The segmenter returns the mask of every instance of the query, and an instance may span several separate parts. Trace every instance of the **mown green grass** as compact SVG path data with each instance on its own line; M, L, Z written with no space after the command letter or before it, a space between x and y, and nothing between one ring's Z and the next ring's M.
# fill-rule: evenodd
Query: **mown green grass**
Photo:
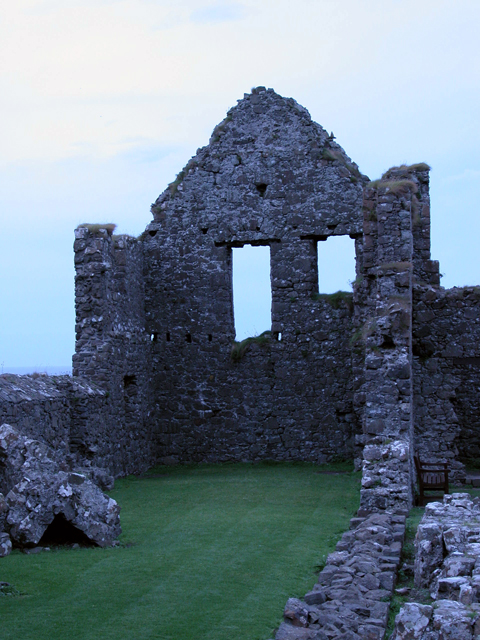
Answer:
M318 473L322 468L307 464L234 464L153 469L147 477L120 479L111 495L120 503L123 532L120 547L105 549L54 550L36 555L26 555L17 551L0 561L0 580L12 583L24 596L0 598L0 639L5 640L146 640L267 640L280 622L286 599L291 596L303 596L315 583L315 568L331 550L358 506L359 492L359 474L350 472L332 475Z

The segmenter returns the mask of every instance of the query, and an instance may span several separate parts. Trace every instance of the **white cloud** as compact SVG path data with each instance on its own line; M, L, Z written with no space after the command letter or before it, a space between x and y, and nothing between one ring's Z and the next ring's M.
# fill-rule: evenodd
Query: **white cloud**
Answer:
M218 23L239 20L245 16L245 8L243 5L236 3L223 3L219 4L215 4L194 10L189 17L193 22L202 23Z
M411 0L399 4L376 0L364 1L300 0L293 5L285 0L236 3L213 3L197 0L151 2L134 0L115 2L38 2L22 0L8 4L0 34L0 87L2 112L9 123L2 140L5 157L13 160L68 157L80 153L84 144L102 156L124 152L123 138L142 136L166 145L192 137L192 129L208 125L201 116L210 111L209 128L244 91L262 83L288 94L309 94L308 106L325 104L356 119L356 110L376 114L375 102L391 117L404 117L423 108L433 111L454 92L472 88L472 78L480 60L473 27L480 10L467 0L461 0L454 6L444 0L424 0L421 5Z

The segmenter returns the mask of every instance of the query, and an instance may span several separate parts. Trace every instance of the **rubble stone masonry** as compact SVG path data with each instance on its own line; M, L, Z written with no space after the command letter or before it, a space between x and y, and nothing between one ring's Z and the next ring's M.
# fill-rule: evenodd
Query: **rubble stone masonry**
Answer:
M0 377L1 413L5 421L56 448L119 475L141 471L157 461L165 464L269 459L323 461L354 457L363 468L362 510L405 513L412 502L414 450L428 460L448 460L461 480L465 458L480 457L479 416L480 354L479 289L472 287L447 291L440 287L439 264L430 257L429 167L423 164L390 168L379 181L370 182L329 134L297 103L260 86L244 96L215 129L207 147L201 148L152 206L152 220L139 238L114 235L114 225L84 224L75 231L76 349L73 359L73 378ZM271 330L255 340L235 345L231 249L248 245L269 247L272 302ZM318 284L317 245L342 234L351 237L356 249L356 277L352 293L323 295Z

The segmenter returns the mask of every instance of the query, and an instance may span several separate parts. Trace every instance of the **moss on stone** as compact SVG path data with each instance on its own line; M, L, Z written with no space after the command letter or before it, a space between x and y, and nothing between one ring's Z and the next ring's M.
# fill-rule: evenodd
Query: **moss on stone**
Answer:
M99 223L93 224L87 223L83 223L78 225L77 229L84 228L88 229L91 233L95 234L101 231L107 231L108 235L111 236L117 225L113 223Z
M271 331L266 331L258 336L250 337L243 340L239 342L235 341L232 347L231 352L231 358L235 363L241 360L252 344L257 344L262 346L267 344L271 340L272 336Z
M336 149L325 147L322 152L322 158L331 162L338 161L348 169L351 174L352 181L355 182L363 176L356 165L348 161L340 149Z
M343 306L347 306L350 311L354 310L353 309L353 294L349 292L341 291L340 290L336 292L331 294L319 293L312 295L312 299L316 301L320 301L321 300L326 302L335 309L337 309Z
M369 186L377 190L382 189L390 192L396 195L409 193L407 192L411 190L416 192L418 188L416 183L412 180L407 179L395 180L385 180L383 178L370 182Z

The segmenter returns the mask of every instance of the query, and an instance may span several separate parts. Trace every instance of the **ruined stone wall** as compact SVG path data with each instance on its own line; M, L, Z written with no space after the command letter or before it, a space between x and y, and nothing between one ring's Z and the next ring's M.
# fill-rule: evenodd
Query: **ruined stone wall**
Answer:
M445 292L439 286L439 268L430 255L430 211L428 165L395 166L371 184L339 146L295 101L260 87L245 96L214 131L208 147L201 148L152 206L153 220L139 239L113 235L113 225L82 225L75 231L76 349L72 372L102 389L100 409L88 393L58 400L51 413L60 416L45 437L68 444L68 454L98 459L115 475L140 471L158 460L165 463L265 459L322 461L355 455L364 468L362 509L406 510L412 498L413 423L415 419L417 449L428 458L480 457L479 414L479 296L475 287ZM272 302L270 331L246 344L235 344L231 250L249 245L269 247ZM348 235L355 242L357 261L354 294L323 296L318 289L317 244L339 235Z
M80 378L73 378L69 376L50 376L44 375L18 376L11 374L0 375L0 424L7 423L17 428L22 434L41 441L47 444L71 462L88 461L96 466L108 468L115 453L112 449L109 430L109 410L107 394L95 384ZM78 432L82 430L82 440L78 441Z
M455 471L454 477L462 478L462 469L457 459L477 458L480 453L480 393L480 289L476 287L453 288L447 291L441 288L417 285L414 292L414 322L413 326L415 406L415 430L416 448L425 459L448 460Z
M284 620L275 634L275 640L317 640L328 638L383 640L387 625L390 599L394 589L405 532L405 516L374 513L366 517L353 517L350 523L350 530L344 533L334 552L329 555L314 587L303 599L289 598L284 610Z
M435 502L426 505L424 515L418 527L415 539L415 584L417 597L424 597L423 603L409 602L404 605L395 619L395 628L391 640L409 640L413 638L435 640L439 639L476 640L480 633L480 511L478 498L471 498L467 493L455 493L451 495L445 495L442 502Z
M154 383L154 414L160 458L165 461L236 460L266 458L316 460L351 455L353 436L360 427L353 406L353 374L350 340L354 330L350 299L333 304L318 296L317 244L332 235L362 235L361 201L364 177L329 135L296 102L260 88L240 101L214 131L209 146L201 149L152 207L154 218L144 235L146 324L150 336ZM249 244L270 247L272 302L271 334L262 345L255 344L235 363L230 354L235 337L232 292L232 248Z
M169 343L153 345L154 361L161 370L155 372L157 413L161 459L167 462L189 461L258 460L267 458L323 461L328 457L347 457L351 455L352 437L355 426L351 404L352 392L349 365L349 338L351 334L351 312L348 302L342 302L337 310L326 301L311 301L307 308L327 316L317 337L290 344L267 336L262 344L252 343L237 362L231 359L231 343L225 342L210 352L208 340L202 345L199 338L193 334L191 343L186 342L183 335L171 335ZM307 328L315 334L314 317L310 324Z
M360 324L357 334L357 341L364 345L365 361L364 382L359 394L364 404L363 423L363 472L361 496L361 511L383 510L408 513L413 501L413 416L414 396L412 366L412 276L417 271L425 272L425 262L430 267L430 251L419 256L414 254L415 237L413 231L415 217L428 197L428 168L425 164L391 169L378 181L367 186L364 197L364 223L362 279L357 288Z
M107 225L87 225L77 228L75 241L76 291L76 352L73 358L73 374L87 377L95 382L108 394L109 414L107 425L107 443L111 450L108 468L115 475L138 472L147 468L154 462L152 430L149 416L150 382L148 359L150 338L145 332L142 242L127 236L112 236L113 229ZM74 420L75 436L79 449L88 429L88 407L79 405Z

